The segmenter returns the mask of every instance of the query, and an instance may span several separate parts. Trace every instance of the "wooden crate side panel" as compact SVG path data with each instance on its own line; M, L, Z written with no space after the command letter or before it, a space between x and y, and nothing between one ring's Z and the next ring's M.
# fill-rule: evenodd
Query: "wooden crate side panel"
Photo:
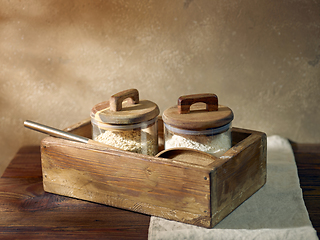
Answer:
M80 122L68 127L63 130L71 133L86 137L91 139L92 137L92 127L90 118L89 118Z
M143 159L131 158L127 156L112 154L102 151L89 149L85 147L77 148L67 146L67 143L59 144L56 142L52 143L43 141L42 152L42 163L44 183L45 190L62 195L78 198L122 208L175 220L208 227L210 224L210 190L209 171L200 171L196 169L174 166L161 163L157 163ZM60 139L55 141L65 141Z
M177 221L185 223L199 226L207 228L210 228L211 221L210 217L179 210L175 210L164 206L157 206L147 203L141 202L115 195L107 195L106 193L96 192L86 189L82 189L80 190L77 188L64 185L56 184L52 182L44 181L44 188L46 192L48 192L61 195L102 204L132 211L145 214L161 217L170 220Z
M229 153L234 154L228 161L224 162L221 166L216 168L211 174L212 181L211 183L212 193L211 191L212 201L211 205L212 213L212 227L219 222L264 185L266 181L266 136L263 134L253 134L238 145Z
M233 146L239 143L248 137L252 134L252 131L249 131L247 130L234 127L233 126L231 130L232 142L232 146Z

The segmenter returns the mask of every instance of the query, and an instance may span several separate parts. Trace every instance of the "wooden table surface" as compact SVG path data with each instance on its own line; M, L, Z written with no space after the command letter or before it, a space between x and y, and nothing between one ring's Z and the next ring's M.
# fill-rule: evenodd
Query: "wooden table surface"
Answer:
M67 239L71 238L86 239L147 239L150 216L98 204L52 194L43 191L40 155L40 146L26 146L19 150L5 171L0 180L0 239L10 239L14 238L31 239ZM320 228L320 144L301 144L291 143L295 154L301 186L303 190L304 198L310 217L314 227L317 231L319 238Z

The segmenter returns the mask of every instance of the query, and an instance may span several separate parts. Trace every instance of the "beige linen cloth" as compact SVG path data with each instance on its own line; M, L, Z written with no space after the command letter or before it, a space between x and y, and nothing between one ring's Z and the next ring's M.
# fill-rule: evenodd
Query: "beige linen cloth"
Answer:
M260 240L275 240L273 239L285 240L289 239L298 240L302 239L309 240L314 240L318 239L316 232L311 223L303 199L298 177L296 164L291 146L287 139L277 136L272 136L267 138L267 183L259 191L254 194L212 229L208 229L178 222L168 220L157 217L151 217L148 238L150 240L158 240L163 239L167 240L192 239L198 240L203 239L225 240L223 239Z

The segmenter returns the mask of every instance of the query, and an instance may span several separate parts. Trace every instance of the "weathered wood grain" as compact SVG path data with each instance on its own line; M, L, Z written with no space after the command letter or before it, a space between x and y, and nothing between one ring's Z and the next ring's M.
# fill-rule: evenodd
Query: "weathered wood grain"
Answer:
M209 228L213 227L255 192L265 184L266 172L266 137L264 133L234 128L232 132L238 142L228 151L224 155L208 165L194 164L194 161L175 161L170 159L147 156L116 149L101 145L86 144L50 137L44 138L41 144L42 159L43 181L45 191L71 197L82 199L177 221ZM68 129L80 133L81 126L77 125ZM88 134L88 124L84 122L85 134ZM162 131L159 136L163 136Z
M164 159L160 161L154 161L155 158L138 154L91 145L78 143L62 139L47 137L42 142L42 162L44 189L49 192L105 204L143 213L151 214L174 220L183 219L188 223L210 225L210 183L209 178L210 170L197 167L191 167Z
M99 204L44 192L43 186L41 169L40 146L28 146L19 150L4 173L0 180L0 239L92 239L147 239L149 222L150 216L123 210Z
M40 146L26 146L19 149L19 150L14 157L7 167L1 178L19 178L24 177L22 178L42 177L41 161L40 152Z
M211 178L212 192L211 196L212 220L212 226L216 225L219 222L264 185L266 182L266 135L258 132L252 132L252 134L234 146L228 151L217 161L210 165L216 169L211 174ZM246 130L238 129L233 129L233 132L246 133Z
M25 146L19 150L4 173L0 180L0 239L75 239L147 239L148 229L150 216L103 205L61 196L55 194L45 193L42 186L40 151L40 146ZM320 144L311 144L292 143L297 164L299 177L305 203L312 223L320 238L320 187Z

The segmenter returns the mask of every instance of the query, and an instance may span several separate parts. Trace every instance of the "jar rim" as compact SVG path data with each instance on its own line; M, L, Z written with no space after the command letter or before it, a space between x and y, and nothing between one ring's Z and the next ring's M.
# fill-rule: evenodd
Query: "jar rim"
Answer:
M134 129L141 128L143 129L148 127L148 126L153 124L156 122L157 118L150 119L150 120L138 123L132 124L109 124L98 120L91 116L91 121L92 125L98 126L99 128L104 129L124 130L130 130Z
M232 123L232 122L229 123L220 127L215 128L211 128L203 130L190 130L178 128L165 123L164 124L165 126L168 130L178 134L195 135L214 135L222 133L226 131L231 127Z

